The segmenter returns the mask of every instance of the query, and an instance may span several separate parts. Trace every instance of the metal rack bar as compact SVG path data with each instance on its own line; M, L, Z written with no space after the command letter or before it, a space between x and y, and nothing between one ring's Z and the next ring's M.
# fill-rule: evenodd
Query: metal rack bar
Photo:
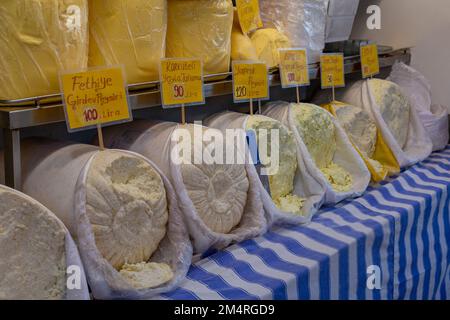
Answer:
M0 100L0 126L3 130L3 135L5 150L5 182L8 186L19 189L21 181L20 136L20 130L29 127L64 122L65 118L60 93L51 95L13 100ZM128 85L131 109L137 110L161 106L159 86L159 81ZM205 97L212 97L232 94L232 85L231 72L205 76ZM411 62L411 54L409 48L380 53L380 68L390 67L397 61L401 61L407 64ZM345 57L345 74L360 72L361 68L359 56ZM319 63L309 64L309 72L311 80L319 79ZM280 86L280 78L278 73L270 73L269 78L269 86ZM218 78L223 80L213 81Z

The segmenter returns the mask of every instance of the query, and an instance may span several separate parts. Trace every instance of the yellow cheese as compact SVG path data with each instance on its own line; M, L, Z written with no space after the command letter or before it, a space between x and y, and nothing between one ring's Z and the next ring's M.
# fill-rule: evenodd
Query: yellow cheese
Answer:
M251 37L251 41L252 41L257 53L258 59L266 63L269 68L274 68L279 66L280 60L278 49L283 48L288 48L291 46L288 38L277 30L272 28L268 28L266 29L260 29L253 33Z
M235 10L234 15L233 27L231 37L231 60L258 60L258 56L251 40L249 36L243 33L241 27L239 23L239 19L238 17L237 10Z
M166 0L135 0L131 1L121 0L89 0L89 23L90 31L89 66L118 65L124 65L128 83L139 83L157 80L159 76L159 67L161 58L165 56L165 41L167 26L167 5Z
M198 58L203 60L204 74L212 74L228 72L230 68L231 38L231 33L233 21L233 5L231 0L169 0L167 43L166 56L177 58Z
M60 92L58 76L59 71L71 70L85 68L87 64L87 0L56 0L52 1L44 0L0 0L0 99L15 99Z

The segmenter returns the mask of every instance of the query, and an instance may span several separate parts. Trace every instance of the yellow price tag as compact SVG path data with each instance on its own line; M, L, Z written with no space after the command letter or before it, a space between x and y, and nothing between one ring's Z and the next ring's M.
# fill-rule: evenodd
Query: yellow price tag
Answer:
M232 66L233 76L233 96L235 102L243 102L248 101L251 99L268 99L269 97L268 72L267 65L261 62L241 61L235 61Z
M378 48L376 44L368 44L370 45L361 46L360 50L361 60L362 78L367 78L379 74L380 70L378 54Z
M292 87L310 85L307 54L305 49L279 49L280 57L280 73L282 85L283 88L287 88Z
M98 68L88 71L73 73L66 73L61 75L61 84L63 92L64 110L65 110L67 126L70 132L94 127L100 124L125 122L132 119L131 111L128 104L127 92L125 85L123 70L119 67L106 67L104 68Z
M259 1L257 0L236 0L236 4L240 25L242 30L245 35L259 28L263 27L263 25L260 14Z
M329 88L345 87L344 64L344 58L342 54L337 54L333 53L331 54L325 54L321 55L320 59L321 77L321 85L322 89Z
M201 60L195 59L163 59L161 62L160 76L161 84L161 94L163 107L174 107L182 105L194 105L204 103L203 76L203 69Z

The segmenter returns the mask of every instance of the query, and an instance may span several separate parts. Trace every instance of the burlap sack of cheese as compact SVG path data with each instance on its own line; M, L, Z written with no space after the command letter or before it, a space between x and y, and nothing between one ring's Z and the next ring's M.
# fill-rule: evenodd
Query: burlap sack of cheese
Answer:
M126 72L128 84L159 80L159 69L161 58L165 58L165 46L167 26L167 0L89 0L89 32L90 36L89 53L89 66L123 65Z
M243 61L248 60L253 61L258 60L257 54L253 44L249 36L243 33L240 24L238 14L235 8L234 13L233 25L231 37L231 59L236 61L243 60Z
M414 108L412 108L409 100L403 93L399 86L392 82L386 80L376 79L367 79L369 80L359 81L344 91L340 100L346 103L353 105L360 106L369 113L376 123L385 141L394 154L401 168L410 166L427 158L430 154L432 150L432 143Z
M300 224L307 223L318 210L323 202L325 190L315 178L309 175L301 153L298 149L291 131L279 122L261 115L250 115L233 112L222 112L205 120L206 125L218 129L223 132L230 129L254 130L261 158L261 164L269 170L271 166L270 159L263 160L262 144L264 140L267 145L268 152L278 151L278 170L268 171L268 177L269 184L268 191L259 178L258 185L269 225L278 224ZM270 129L278 130L279 141L271 142ZM254 165L251 165L251 170L258 175ZM267 134L267 138L263 140L263 135Z
M394 155L385 142L382 136L377 128L375 123L367 112L358 107L336 101L332 102L322 106L337 118L355 148L363 159L371 174L373 182L379 182L384 180L388 175L395 174L401 171Z
M224 248L231 244L258 236L265 232L267 228L260 196L259 189L255 187L258 177L252 174L248 165L240 164L222 164L216 161L212 155L216 152L214 146L210 150L210 144L202 140L201 134L221 134L217 130L204 128L200 125L189 124L185 125L169 122L136 121L132 124L107 128L104 133L106 146L130 150L143 155L156 163L171 181L178 196L180 207L184 216L194 248L194 254L202 254L211 248L218 249ZM186 152L182 152L181 158L183 162L178 161L177 155L181 153L176 151L179 146L183 147ZM232 148L236 155L239 151L233 144L223 146ZM201 159L194 158L201 154Z
M310 63L317 62L325 46L325 34L328 4L328 0L259 0L261 15L262 20L266 28L275 28L288 37L293 47L299 47L306 48L308 52L308 58Z
M257 56L258 60L262 61L266 63L269 69L278 67L280 62L279 49L291 47L291 43L287 37L276 29L273 28L257 29L251 36L251 40L256 51Z
M77 243L93 296L97 299L144 299L174 289L185 276L191 262L192 250L175 195L170 183L155 165L140 155L128 151L112 150L99 151L95 146L38 139L22 141L23 171L23 191L38 200L58 216L67 227Z
M325 204L335 204L347 198L359 196L364 193L370 181L370 174L362 159L354 148L337 120L328 112L319 106L303 103L299 104L283 102L269 103L264 111L265 115L278 120L288 127L294 134L297 143L311 176L318 180L325 189Z
M167 40L166 57L171 58L200 58L203 62L204 75L228 72L230 68L231 40L231 34L233 22L233 5L231 0L168 0L168 23Z
M41 204L27 195L4 186L0 184L0 300L55 300L59 299L76 300L89 300L89 292L83 268L77 248L66 227L56 216ZM77 279L73 282L68 278L76 268Z
M387 80L391 81L397 84L409 98L412 106L414 107L430 138L433 144L433 151L442 150L448 145L449 139L449 131L448 108L442 105L432 104L431 86L430 81L418 71L402 62L396 62L393 67L390 75Z
M44 0L1 0L0 5L0 100L14 99L59 93L59 87L58 72L81 69L87 66L88 47L87 20L88 13L87 0L56 0L52 1Z

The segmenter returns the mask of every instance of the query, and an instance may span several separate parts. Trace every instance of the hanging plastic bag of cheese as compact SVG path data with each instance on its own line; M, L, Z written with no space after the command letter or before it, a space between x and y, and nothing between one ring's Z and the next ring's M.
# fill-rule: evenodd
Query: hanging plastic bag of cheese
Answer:
M442 150L448 145L449 139L448 107L441 105L432 104L431 87L430 83L421 73L409 66L401 62L397 62L393 67L390 75L387 79L400 86L403 91L409 98L419 117L431 139L433 144L433 151Z
M211 249L222 249L233 243L256 237L266 232L266 223L259 190L256 186L257 177L244 162L240 163L228 162L223 156L230 150L236 157L242 153L233 143L220 143L222 135L218 130L209 129L197 124L187 124L183 125L171 122L135 121L134 123L108 128L104 131L105 145L111 147L134 151L150 159L157 164L171 181L177 194L194 247L195 254L202 254Z
M51 212L37 201L22 193L4 186L0 184L0 300L55 300L59 299L76 300L89 300L89 293L83 268L77 248L64 224ZM68 278L72 277L73 281Z
M95 146L40 139L30 139L22 142L23 171L23 191L38 200L58 216L67 227L76 240L94 299L145 299L174 289L185 276L191 263L192 249L179 209L175 193L167 179L153 163L140 155L128 151L114 150L99 151Z
M319 181L326 188L325 204L335 204L347 198L359 196L364 193L370 181L370 174L362 159L352 145L339 123L331 114L321 107L312 104L300 103L275 102L268 105L264 110L264 114L281 122L292 130L305 162L311 164L307 167L313 169L308 173Z
M231 59L236 61L243 60L251 60L253 61L258 60L258 56L256 52L255 48L249 36L243 33L239 22L239 18L235 7L234 14L233 25L231 37Z
M359 107L354 106L336 101L322 106L337 118L355 148L363 159L370 172L372 177L372 181L377 182L383 181L387 176L399 173L400 169L396 159L394 155L385 142L383 137L377 127L375 122L368 113Z
M88 49L87 18L88 14L87 0L56 0L52 1L42 0L1 0L0 5L0 100L8 100L53 94L60 92L58 76L59 72L81 69L87 66Z
M167 0L89 0L89 25L90 29L89 66L123 65L127 76L127 83L132 84L159 80L159 72L160 60L165 57L165 44L167 25Z
M166 57L171 58L197 58L203 60L204 75L229 72L230 67L231 41L231 36L233 21L233 5L231 0L168 0L168 23Z
M267 218L269 225L278 224L298 224L307 223L318 210L324 200L325 190L318 179L308 173L308 165L303 160L302 154L297 148L293 134L289 129L276 120L260 115L250 115L233 112L225 112L212 116L206 120L206 125L224 131L238 129L246 132L249 138L252 131L256 145L257 157L255 153L251 156L252 162L251 169L259 176L258 183ZM252 141L248 140L250 150L252 150Z
M318 62L320 55L324 48L325 44L325 34L328 0L260 0L261 17L266 28L274 28L287 37L293 47L299 47L306 48L308 52L308 58L310 63Z
M265 62L269 69L277 68L280 62L279 49L291 47L291 43L287 36L282 33L274 28L265 28L257 30L251 34L251 40L256 51L257 56L259 61Z
M409 99L403 93L400 87L396 84L387 80L377 79L369 79L356 82L350 87L345 89L340 101L353 105L362 107L367 112L368 112L376 123L385 141L394 154L401 168L407 167L426 159L430 154L432 150L432 143L414 108L412 108Z

